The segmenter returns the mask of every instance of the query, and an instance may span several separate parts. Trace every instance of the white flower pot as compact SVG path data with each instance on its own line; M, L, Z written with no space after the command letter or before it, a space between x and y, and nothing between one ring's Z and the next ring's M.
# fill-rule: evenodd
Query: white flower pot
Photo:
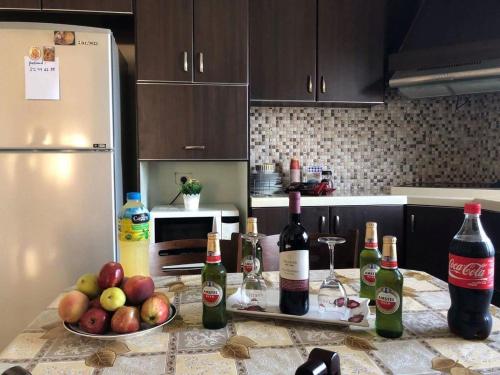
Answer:
M200 194L195 194L191 195L183 194L183 198L185 209L190 210L196 210L199 208Z

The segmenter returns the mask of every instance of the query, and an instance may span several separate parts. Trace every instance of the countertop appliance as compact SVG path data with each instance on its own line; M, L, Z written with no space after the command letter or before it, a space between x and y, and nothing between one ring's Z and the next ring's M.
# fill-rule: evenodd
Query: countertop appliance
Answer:
M221 239L230 239L232 233L240 231L239 218L239 212L236 206L229 204L216 204L212 205L200 205L198 210L186 210L183 205L170 205L153 207L150 213L151 219L151 242L155 243L165 241L181 239L193 239L206 238L207 233L215 231L220 233Z
M2 198L0 262L0 321L5 322L0 332L0 349L63 289L74 284L80 275L87 272L97 272L102 264L116 257L116 214L123 201L121 174L119 90L119 54L111 30L66 25L25 23L0 23L0 49L3 53L0 62L0 187Z

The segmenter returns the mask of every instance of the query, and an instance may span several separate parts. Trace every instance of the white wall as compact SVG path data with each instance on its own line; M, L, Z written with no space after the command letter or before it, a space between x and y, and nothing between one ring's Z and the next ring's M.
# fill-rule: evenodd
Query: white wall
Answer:
M175 178L175 173L185 174L190 173L192 177L201 181L203 185L200 202L201 204L230 203L236 205L240 211L240 223L245 223L247 214L247 162L243 161L142 161L140 165L140 171L142 200L150 210L153 206L169 204L179 190L179 185ZM182 195L174 203L182 205Z

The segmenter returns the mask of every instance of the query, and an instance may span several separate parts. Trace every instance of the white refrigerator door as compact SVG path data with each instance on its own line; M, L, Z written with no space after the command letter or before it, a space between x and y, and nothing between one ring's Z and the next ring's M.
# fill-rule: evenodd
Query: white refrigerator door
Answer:
M2 201L0 212L0 231L1 235L0 256L0 321L9 324L2 324L0 331L0 349L18 333L60 293L74 284L80 275L89 272L98 273L101 265L114 259L115 239L115 220L112 152L27 152L11 153L1 152L0 157L0 194Z
M109 30L63 25L24 23L0 23L0 51L3 51L0 61L0 148L19 149L57 149L92 148L94 144L104 145L108 149L113 148L112 139L112 84L111 41L112 35ZM59 60L60 78L60 100L25 100L25 75L24 58L29 55L30 48L39 46L43 51L44 46L55 46L55 57ZM54 31L75 31L75 45L54 45Z

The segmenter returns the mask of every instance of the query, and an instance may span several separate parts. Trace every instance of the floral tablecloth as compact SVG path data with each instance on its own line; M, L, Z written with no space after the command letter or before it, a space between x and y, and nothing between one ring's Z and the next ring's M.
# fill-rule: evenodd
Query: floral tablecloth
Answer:
M404 335L399 339L391 340L378 337L373 329L374 315L370 317L370 328L349 328L275 320L253 320L237 315L232 316L226 328L218 330L204 330L201 324L200 276L164 277L155 279L156 286L167 293L177 308L180 317L162 331L125 341L125 349L112 343L78 337L63 330L57 316L57 304L63 293L0 353L0 373L11 366L20 365L35 374L148 374L203 375L246 374L281 375L294 374L296 368L304 362L312 348L319 347L339 352L343 374L440 374L432 369L431 360L438 356L447 357L482 374L500 374L500 315L494 306L491 311L495 314L493 332L488 340L475 342L462 340L448 332L446 314L450 301L446 283L425 274L411 271L406 276L403 303ZM256 344L248 349L249 359L224 356L221 350L230 338L236 335L250 338ZM336 270L344 282L349 295L356 295L359 290L359 269ZM120 348L109 363L97 365L88 359L108 347ZM311 298L315 298L321 281L327 275L327 271L311 271ZM346 337L363 338L372 348L361 350L347 344ZM241 274L229 274L228 279L229 294L235 290L241 281ZM276 285L278 278L277 272L265 273L265 280Z

